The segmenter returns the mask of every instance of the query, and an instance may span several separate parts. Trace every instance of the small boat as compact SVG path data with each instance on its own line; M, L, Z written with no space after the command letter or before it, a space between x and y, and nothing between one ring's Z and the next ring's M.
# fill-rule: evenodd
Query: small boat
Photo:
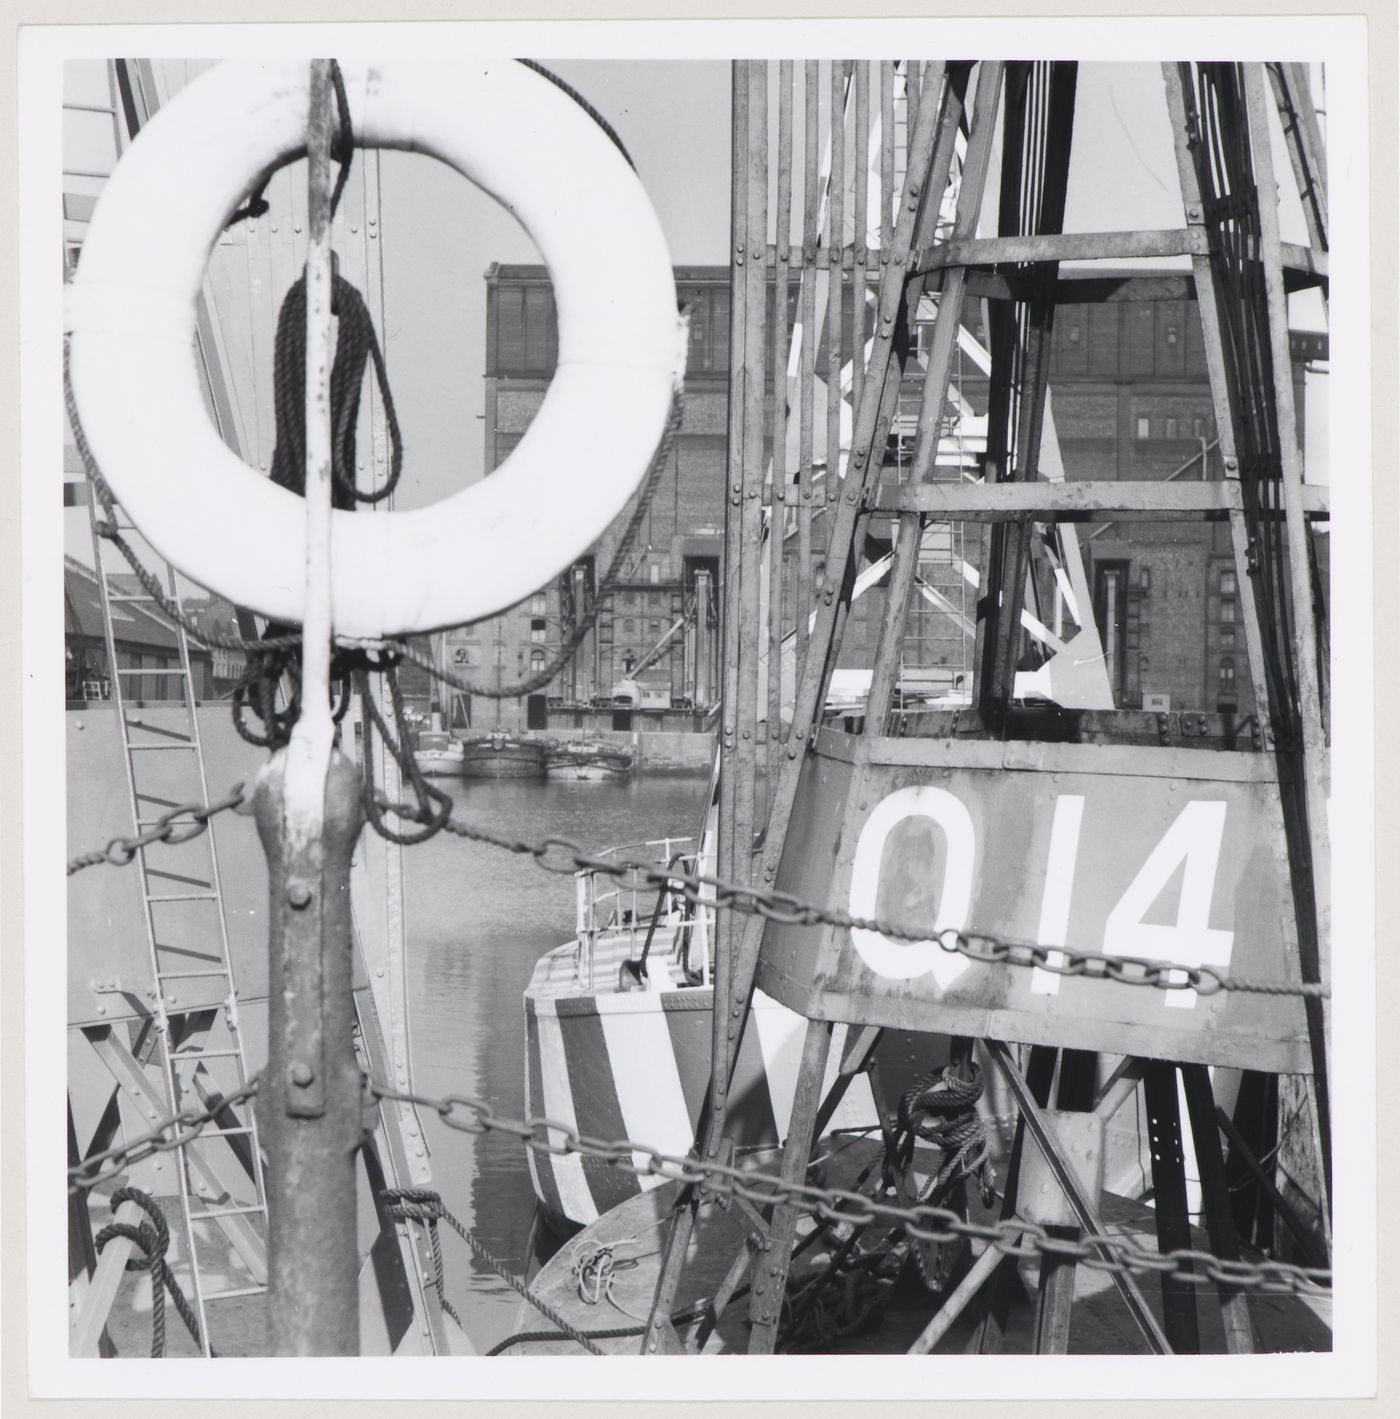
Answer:
M544 773L545 742L499 732L464 740L462 774L469 778L542 778Z
M545 776L551 780L580 781L605 781L627 779L633 772L635 761L631 751L594 742L578 741L551 745L545 753Z
M461 777L466 751L461 741L447 731L426 730L420 732L413 756L420 771L426 775L433 776Z

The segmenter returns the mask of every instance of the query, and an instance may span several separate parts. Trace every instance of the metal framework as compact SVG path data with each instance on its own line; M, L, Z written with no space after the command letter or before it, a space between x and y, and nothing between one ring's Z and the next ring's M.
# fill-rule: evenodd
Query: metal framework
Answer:
M859 863L875 805L913 794L948 843L937 911L950 912L958 835L980 833L961 900L1000 919L939 921L1036 936L1036 917L991 897L985 881L1050 840L1038 941L1063 946L1071 919L1135 927L1176 866L1185 863L1178 919L1202 951L1238 934L1215 927L1195 827L1231 821L1279 849L1271 865L1233 863L1221 889L1241 912L1256 889L1283 903L1265 938L1238 941L1252 968L1277 980L1322 981L1327 941L1325 622L1311 525L1328 515L1326 490L1304 486L1290 367L1286 294L1327 283L1325 170L1305 72L1297 66L1163 65L1185 223L1168 231L1063 234L1077 76L1074 63L968 63L832 64L825 103L816 63L802 73L804 153L794 159L794 67L744 62L734 66L733 309L719 875L812 896L885 890L879 838L872 869ZM1318 997L1248 1009L1212 1001L1208 1025L1159 1001L1139 1016L1103 984L1026 985L1003 967L961 974L967 965L875 968L855 933L722 916L716 961L712 1082L695 1147L705 1161L732 1157L726 1126L735 1063L755 984L809 1018L782 1177L800 1183L834 1104L890 1025L982 1043L1021 1110L1002 1209L1010 1216L1030 1158L1042 1158L1069 1207L1057 1227L1099 1231L1098 1198L1072 1140L1104 1122L1141 1087L1152 1132L1158 1242L1164 1252L1189 1243L1179 1070L1200 1169L1205 1224L1217 1255L1238 1254L1208 1066L1219 1063L1306 1077L1324 1234L1331 1190L1326 1017ZM1154 714L1029 703L1020 688L1026 626L1038 624L1045 547L1071 522L1217 520L1227 523L1257 717L1251 725L1214 713ZM1048 469L1047 368L1058 304L1197 298L1224 478L1200 482L1094 482ZM983 536L972 703L911 719L896 698L900 659L926 528L947 521ZM893 557L863 720L856 734L823 727L823 713L874 517L895 518ZM990 383L984 481L932 482L966 301L989 301ZM726 1268L709 1327L747 1277L750 1351L776 1348L799 1214L781 1205L745 1215L746 1242ZM1141 809L1163 836L1118 902L1070 906L1084 805L1113 802L1124 825ZM1014 1260L987 1251L914 1346L927 1351L975 1299L980 1349L1000 1348ZM644 1352L685 1349L669 1318L707 1197L701 1184L683 1189L671 1217ZM798 676L788 723L774 672L784 627L777 558L764 562L763 505L776 528L787 500L796 500ZM924 293L937 299L909 480L889 487L881 472ZM1150 1350L1198 1348L1193 1289L1165 1280L1160 1326L1130 1278L1114 1277ZM1267 112L1271 85L1308 224L1308 248L1281 242ZM1062 1352L1068 1343L1074 1262L1045 1260L1035 1348ZM1059 263L1188 256L1191 274L1069 275ZM1229 1349L1252 1348L1245 1296L1220 1289ZM834 1022L857 1026L830 1096L821 1094ZM984 193L999 183L997 236L977 234ZM825 512L826 556L811 586L814 512ZM797 267L799 333L790 332L782 294ZM764 802L754 790L761 719L768 731ZM1095 1061L1100 1052L1124 1057L1096 1098ZM797 469L782 458L790 418L799 420ZM776 279L775 322L765 329L765 287ZM755 669L766 648L770 679L761 697ZM846 285L855 328L842 346ZM1001 168L991 172L997 119L1001 119ZM1121 869L1108 846L1098 876ZM816 443L825 401L825 459ZM955 183L951 222L939 220ZM1058 1071L1058 1110L1046 1112Z

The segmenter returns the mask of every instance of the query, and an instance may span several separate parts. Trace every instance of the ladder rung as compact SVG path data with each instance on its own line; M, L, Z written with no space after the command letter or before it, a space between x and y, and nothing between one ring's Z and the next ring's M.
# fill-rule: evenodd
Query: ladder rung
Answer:
M210 1293L205 1291L202 1298L206 1303L219 1300L266 1294L268 1288L264 1286L254 1286L243 1288L229 1289Z
M108 598L109 602L114 603L154 602L158 599L145 591L138 593L109 593Z
M216 1050L186 1051L175 1051L170 1057L173 1062L183 1062L192 1061L197 1063L214 1058L231 1058L238 1057L241 1052L234 1049L218 1049Z
M185 970L178 969L162 970L155 972L160 979L189 979L219 977L226 977L228 973L227 969L217 968L211 969Z
M260 1204L250 1204L197 1211L192 1211L189 1215L189 1220L194 1224L233 1216L262 1215L266 1211Z
M254 1132L250 1125L240 1125L226 1128L216 1126L210 1130L204 1131L189 1139L182 1145L187 1147L197 1143L227 1138L231 1136L250 1135Z
M146 677L161 676L171 676L183 678L188 674L182 666L164 668L130 668L118 667L118 675Z
M218 900L218 894L211 892L199 892L195 893L153 894L147 896L146 901L151 902L164 902L202 900Z
M144 751L173 750L190 750L198 747L192 742L186 741L171 743L128 743L128 749L133 752ZM127 726L139 729L145 726Z
M179 827L192 825L197 821L193 816L186 815L177 818L155 817L139 817L136 821L138 828L143 828L169 822L173 826Z

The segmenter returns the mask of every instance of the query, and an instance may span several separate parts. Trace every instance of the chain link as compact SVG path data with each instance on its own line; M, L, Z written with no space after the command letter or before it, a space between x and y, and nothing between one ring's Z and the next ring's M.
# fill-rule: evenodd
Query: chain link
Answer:
M542 1154L591 1158L622 1171L704 1186L713 1195L739 1198L759 1207L792 1204L824 1219L859 1226L881 1223L902 1228L913 1241L944 1243L963 1237L989 1244L1008 1254L1023 1246L1104 1272L1161 1274L1196 1286L1217 1283L1264 1293L1316 1295L1331 1292L1332 1271L1272 1260L1230 1260L1200 1249L1180 1248L1162 1254L1115 1235L1091 1233L1075 1238L1052 1236L1041 1226L1016 1217L986 1224L967 1220L947 1208L927 1203L910 1206L850 1190L784 1180L776 1175L669 1153L628 1139L609 1141L591 1138L562 1123L542 1117L520 1120L498 1115L489 1102L457 1093L436 1098L367 1080L367 1091L374 1099L410 1104L437 1114L445 1126L466 1134L503 1134ZM145 1158L188 1145L223 1110L256 1094L257 1078L204 1111L182 1111L145 1135L90 1157L68 1170L69 1195L92 1189Z
M175 806L160 816L143 832L133 837L118 836L113 838L101 849L82 854L67 862L67 875L71 876L86 868L106 863L119 866L129 865L140 850L158 842L175 845L191 841L205 832L211 819L220 813L238 808L245 802L244 786L240 782L223 798L209 804L194 802Z
M590 1158L638 1176L656 1176L690 1185L703 1184L714 1195L737 1197L760 1207L781 1204L794 1205L828 1220L859 1226L881 1223L899 1226L915 1241L944 1243L963 1237L982 1241L1008 1254L1026 1244L1041 1254L1071 1260L1095 1270L1128 1273L1156 1273L1197 1286L1213 1283L1278 1294L1318 1294L1331 1291L1332 1271L1277 1261L1230 1260L1200 1249L1182 1247L1163 1254L1116 1235L1090 1233L1072 1239L1050 1235L1043 1227L1016 1217L988 1224L966 1220L950 1209L926 1203L910 1207L854 1191L784 1180L776 1175L666 1153L628 1139L605 1141L581 1135L576 1129L547 1118L520 1120L499 1116L488 1103L456 1094L437 1098L371 1083L370 1090L377 1099L408 1103L436 1113L446 1126L468 1134L505 1134L539 1153Z
M1330 988L1322 983L1255 980L1228 975L1210 965L1185 966L1169 962L1006 940L978 931L934 930L879 918L862 917L810 903L783 891L734 883L703 874L676 872L649 861L625 857L600 857L561 837L548 837L533 843L496 834L488 829L449 818L443 830L465 839L534 858L544 870L562 874L589 872L620 879L629 877L653 887L670 887L695 906L737 910L782 924L805 926L829 925L852 930L866 930L907 942L935 941L942 949L982 964L1036 968L1058 975L1099 979L1169 991L1194 990L1205 997L1224 991L1298 997L1330 997ZM383 804L405 814L413 811L409 806Z
M166 1119L149 1132L99 1153L92 1154L67 1170L69 1196L89 1191L118 1176L131 1166L159 1153L182 1148L199 1137L205 1127L227 1109L251 1099L257 1092L259 1079L255 1076L237 1090L220 1096L202 1110L186 1109Z

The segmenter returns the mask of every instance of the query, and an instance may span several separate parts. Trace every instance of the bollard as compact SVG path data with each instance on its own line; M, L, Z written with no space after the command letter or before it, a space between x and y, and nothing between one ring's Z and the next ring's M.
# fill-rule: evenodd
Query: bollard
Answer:
M296 847L286 829L288 752L279 750L259 775L253 806L269 869L269 1056L257 1102L261 1139L268 1155L267 1196L269 1219L269 1325L274 1354L290 1356L358 1354L358 1248L356 1230L356 1152L361 1140L361 1081L353 1046L353 949L349 889L349 865L363 820L360 776L354 765L337 750L332 756L326 781L323 836L318 844Z

